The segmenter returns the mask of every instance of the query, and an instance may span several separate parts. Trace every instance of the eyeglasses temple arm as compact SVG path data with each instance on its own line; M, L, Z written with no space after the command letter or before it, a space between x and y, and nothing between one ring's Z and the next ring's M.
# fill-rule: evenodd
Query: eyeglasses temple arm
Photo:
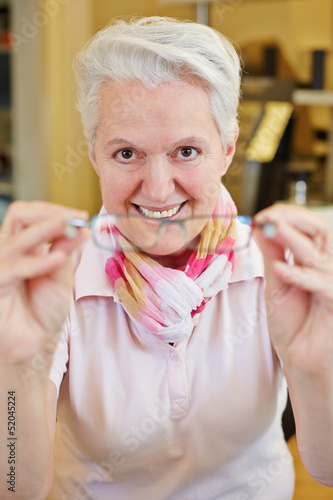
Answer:
M249 226L250 226L252 231L255 229L261 229L263 232L266 238L273 238L276 234L276 223L271 221L263 222L258 222L253 218L249 216L238 215L240 216L236 217L240 220L239 221Z
M91 221L86 221L82 219L74 218L67 218L65 222L66 222L66 225L79 228L86 227L90 227L91 225Z
M271 221L263 222L256 222L253 218L251 225L252 230L257 229L261 229L264 235L267 239L271 239L274 238L277 232L277 227L276 223Z

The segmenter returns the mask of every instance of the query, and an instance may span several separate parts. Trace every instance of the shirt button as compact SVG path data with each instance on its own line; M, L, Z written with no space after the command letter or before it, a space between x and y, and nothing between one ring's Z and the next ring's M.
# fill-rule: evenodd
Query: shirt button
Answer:
M180 361L179 360L179 356L178 353L174 352L172 352L171 351L170 356L171 361L176 362Z

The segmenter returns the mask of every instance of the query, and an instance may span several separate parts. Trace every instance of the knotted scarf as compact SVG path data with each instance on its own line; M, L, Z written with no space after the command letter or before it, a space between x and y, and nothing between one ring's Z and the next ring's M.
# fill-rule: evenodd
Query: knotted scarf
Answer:
M232 250L236 237L236 208L228 191L221 184L219 197L213 212L215 214L223 214L221 218L210 218L201 233L198 245L189 258L183 270L165 267L156 262L153 258L144 253L133 251L128 251L130 243L118 231L114 231L114 236L118 241L121 251L116 251L106 262L105 270L110 279L115 291L115 299L120 302L133 321L155 336L166 342L174 343L189 338L196 322L195 317L202 312L207 302L221 290L227 288L232 273L234 261L234 254Z

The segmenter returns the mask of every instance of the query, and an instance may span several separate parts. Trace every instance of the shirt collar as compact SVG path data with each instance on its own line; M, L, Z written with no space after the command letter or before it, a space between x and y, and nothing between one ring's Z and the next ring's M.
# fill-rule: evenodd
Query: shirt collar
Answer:
M96 246L91 238L84 246L79 264L76 271L75 280L75 285L74 294L75 300L88 296L93 296L114 297L114 289L105 271L105 262L110 255L107 252Z

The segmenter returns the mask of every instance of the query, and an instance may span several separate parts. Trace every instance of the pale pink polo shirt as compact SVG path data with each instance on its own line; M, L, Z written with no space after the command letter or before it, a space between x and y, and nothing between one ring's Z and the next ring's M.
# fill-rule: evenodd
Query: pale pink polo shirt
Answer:
M264 291L263 268L261 256L257 248L237 253L234 272L227 289L217 294L206 306L189 340L170 345L139 329L114 299L110 282L104 271L105 254L90 241L85 246L77 272L73 301L55 357L50 377L59 390L57 432L55 454L55 479L49 500L292 500L294 485L293 461L284 440L281 424L281 416L286 403L286 386L279 361L272 347L267 328L263 295Z

